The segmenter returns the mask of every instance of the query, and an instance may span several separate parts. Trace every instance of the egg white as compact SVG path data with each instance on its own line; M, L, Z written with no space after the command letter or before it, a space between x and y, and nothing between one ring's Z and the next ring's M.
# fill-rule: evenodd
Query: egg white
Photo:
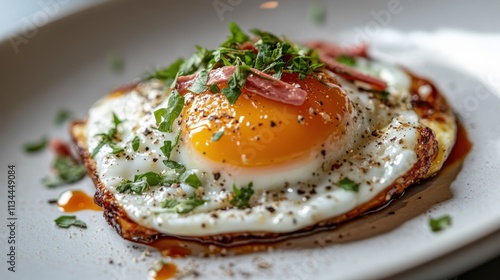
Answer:
M99 178L115 197L132 220L139 224L166 234L189 236L203 236L222 233L263 231L281 233L294 231L317 223L323 220L343 214L370 200L410 170L417 161L415 150L418 140L419 117L405 103L410 97L409 89L412 79L400 68L382 63L360 59L360 68L386 81L389 86L391 109L364 92L359 91L357 85L339 78L344 90L353 104L354 112L350 121L349 136L339 145L324 143L329 149L324 157L319 153L312 153L310 159L290 163L272 168L239 168L213 162L198 154L183 139L172 154L172 159L184 164L188 169L196 172L204 185L197 190L185 184L178 186L153 187L141 195L117 193L116 188L123 180L132 180L134 175L151 171L157 173L165 172L164 157L160 149L165 140L173 140L179 127L175 124L173 133L164 133L151 128L156 126L153 113L156 108L166 107L167 98L164 86L156 81L145 82L126 94L106 98L95 104L89 112L87 124L88 148L90 152L99 144L99 138L93 136L107 131L113 127L112 112L124 121L117 130L121 138L118 144L125 149L125 154L117 156L110 154L111 149L105 145L94 158ZM196 191L200 193L207 202L186 214L171 213L160 207L161 202L169 198L185 198ZM251 201L251 208L237 209L229 204L232 192L232 185L244 186L253 182L255 192ZM344 176L359 184L359 192L344 190L337 185ZM140 147L137 152L133 152L131 142L136 135L140 138ZM335 163L339 163L333 172L331 166ZM378 137L372 136L374 130L378 131ZM214 174L220 175L216 181Z

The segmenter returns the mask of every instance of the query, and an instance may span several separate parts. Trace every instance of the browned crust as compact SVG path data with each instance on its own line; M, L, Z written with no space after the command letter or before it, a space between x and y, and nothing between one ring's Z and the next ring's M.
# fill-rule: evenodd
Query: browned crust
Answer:
M398 179L390 186L369 201L344 214L324 220L312 226L290 233L254 232L239 232L196 237L177 237L186 239L229 246L243 242L254 241L258 242L273 241L310 232L320 228L330 227L357 217L369 211L385 204L394 197L399 195L408 187L429 176L430 167L438 153L438 143L433 130L424 126L417 129L419 133L418 145L415 150L417 155L417 162L406 174ZM166 235L138 224L129 218L122 207L116 200L113 194L104 185L97 174L95 162L91 157L86 145L86 137L85 132L86 120L73 122L70 130L74 142L78 148L79 155L83 160L84 164L96 187L96 192L94 197L95 203L103 207L104 211L103 215L109 224L125 239L134 241L151 242L158 238ZM420 117L437 122L446 122L447 118L441 117L454 115L444 98L431 83L426 80L413 76L412 93L412 106ZM109 97L113 98L134 89L138 84L129 84L113 92ZM418 93L418 88L423 85L430 85L432 90L426 99L421 98Z

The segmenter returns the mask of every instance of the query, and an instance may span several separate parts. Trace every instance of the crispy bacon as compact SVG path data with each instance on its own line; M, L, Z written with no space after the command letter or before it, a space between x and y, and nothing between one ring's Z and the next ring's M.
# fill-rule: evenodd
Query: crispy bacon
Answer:
M246 80L245 87L246 90L252 93L260 95L269 99L287 104L299 106L303 104L307 96L307 92L290 84L286 83L271 76L256 69L252 68ZM210 71L208 78L207 85L216 84L223 84L228 82L230 77L236 69L236 66L224 66ZM187 92L197 78L197 74L186 76L181 76L178 78L176 88L181 94Z

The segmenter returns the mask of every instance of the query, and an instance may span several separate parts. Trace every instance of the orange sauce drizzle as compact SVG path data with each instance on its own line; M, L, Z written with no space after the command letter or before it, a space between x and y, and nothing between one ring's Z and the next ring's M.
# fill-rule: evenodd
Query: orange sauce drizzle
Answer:
M75 212L83 210L87 210L102 211L102 208L95 204L93 198L88 195L84 192L80 190L68 190L60 195L57 201L57 204L62 212Z
M152 270L150 271L149 275L151 280L163 280L170 279L175 276L175 275L177 271L177 267L175 264L171 263L163 263L161 267L158 271Z

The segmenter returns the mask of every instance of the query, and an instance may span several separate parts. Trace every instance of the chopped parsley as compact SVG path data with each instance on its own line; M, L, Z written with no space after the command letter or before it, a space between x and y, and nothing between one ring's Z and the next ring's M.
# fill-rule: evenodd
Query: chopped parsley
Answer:
M159 123L158 130L162 132L172 132L172 126L176 118L181 114L184 104L184 100L185 100L184 96L180 95L177 90L173 90L169 96L167 108L162 108L155 111L154 114L156 122Z
M186 167L183 165L175 161L171 160L165 160L162 162L166 165L165 166L175 171L179 176L183 174L186 170Z
M115 50L116 51L110 51L108 54L108 64L110 69L115 73L119 73L123 71L124 67L124 61L123 57L121 53Z
M53 168L55 169L57 175L52 177L46 177L42 179L42 184L50 188L56 187L77 182L83 178L86 174L85 167L81 164L75 161L72 157L64 156L58 156L53 164Z
M359 185L355 183L355 182L351 180L347 177L345 177L345 178L339 181L339 183L338 183L341 188L345 190L350 191L358 192L359 188Z
M340 55L340 56L336 58L336 62L337 61L348 66L352 67L356 66L357 62L356 63L356 58L354 56L346 55Z
M217 84L213 83L215 84L211 84L209 88L212 94L213 93L215 94L220 92L220 89Z
M180 178L181 181L187 184L196 189L202 185L202 183L194 171L190 171L188 172L184 172Z
M432 216L429 220L429 225L431 229L433 232L437 232L445 229L451 226L452 220L452 219L449 215L445 215L437 218L432 218Z
M181 200L173 199L168 199L162 202L161 205L162 208L166 208L172 211L180 214L187 213L191 211L195 208L199 206L204 204L206 201L202 199L198 198L193 195L192 194L189 198Z
M224 135L224 131L218 131L216 132L212 135L211 140L212 142L216 142L216 141L220 140L220 138Z
M198 74L198 75L192 86L188 90L196 94L202 93L208 89L207 85L208 77L208 72L206 69L202 69Z
M175 77L181 75L199 74L189 90L197 94L209 90L213 93L222 92L228 99L230 103L234 104L240 95L246 79L252 68L273 76L277 79L281 79L282 72L299 73L300 79L305 79L306 75L312 74L322 65L315 50L297 45L273 34L256 29L250 31L252 35L258 37L258 41L254 40L232 21L229 26L230 35L218 48L210 50L197 45L196 50L187 60L179 59L166 68L151 74L147 78L157 78L166 82L171 80L175 81ZM237 66L236 72L228 80L228 87L221 89L215 84L207 85L210 70L226 66ZM171 118L175 119L179 115L173 110L169 111L163 110L154 114L166 119L168 114L174 114ZM165 126L159 130L171 128L171 122L165 120ZM157 123L161 121L157 116ZM175 85L170 88L175 89ZM172 108L176 108L173 103ZM256 53L253 48L257 49Z
M145 191L152 187L171 184L176 180L161 175L154 172L147 172L141 174L135 175L133 181L125 180L116 188L119 193L128 193L141 194Z
M94 149L91 155L92 159L100 150L104 145L108 145L112 150L112 154L116 155L124 151L124 149L116 144L114 141L114 139L116 136L118 129L118 125L122 123L124 121L119 119L115 113L113 112L112 114L114 127L109 130L108 133L101 133L96 135L96 137L101 137L101 141L99 143Z
M319 25L324 24L326 17L326 8L324 5L317 3L310 3L308 13L310 18L312 22Z
M42 150L47 146L48 142L48 138L45 136L43 136L39 141L27 143L23 145L23 148L25 152L30 153L38 152Z
M132 147L133 151L138 151L140 144L140 138L137 136L135 136L132 141Z
M165 82L165 84L171 84L174 80L176 77L181 65L184 63L184 59L178 59L166 68L156 71L148 75L146 79L157 79Z
M247 207L249 205L249 201L251 197L254 193L253 187L253 183L251 181L247 186L239 188L234 184L233 187L233 192L234 194L233 198L230 202L231 205L235 206L240 209L243 208Z
M69 216L63 215L54 220L54 221L58 227L63 228L68 228L71 226L73 226L83 228L87 228L87 227L86 223L82 221L77 219L76 216Z
M54 123L57 125L61 125L72 118L72 113L69 111L65 109L61 109L55 116L54 119Z
M237 65L234 73L230 77L228 83L228 87L222 89L222 93L226 96L230 104L234 104L237 100L241 94L241 90L244 86L248 75L250 71L250 67L241 65Z
M178 133L177 133L173 143L169 140L164 141L164 144L160 149L164 155L167 159L170 159L171 153L175 147L176 145L177 147L180 138L181 130L179 130Z

